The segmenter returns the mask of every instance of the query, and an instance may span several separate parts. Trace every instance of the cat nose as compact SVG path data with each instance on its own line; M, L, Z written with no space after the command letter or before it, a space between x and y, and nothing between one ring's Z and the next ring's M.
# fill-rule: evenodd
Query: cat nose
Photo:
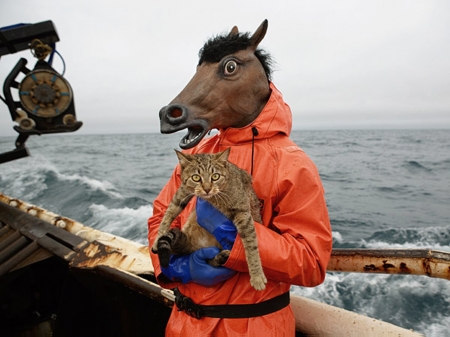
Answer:
M209 193L211 190L211 186L208 184L204 184L203 189L207 195L208 193L209 195Z

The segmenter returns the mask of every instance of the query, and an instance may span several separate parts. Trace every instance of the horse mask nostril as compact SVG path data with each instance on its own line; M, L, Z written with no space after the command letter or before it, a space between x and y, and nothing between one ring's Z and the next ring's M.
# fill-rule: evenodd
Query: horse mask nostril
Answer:
M178 104L173 104L165 107L161 109L160 113L160 117L161 121L165 123L169 123L171 125L178 125L187 121L189 113L187 108L182 105Z
M168 122L174 124L178 124L183 122L187 120L188 114L187 108L182 105L178 104L173 104L166 107L166 111L165 114Z

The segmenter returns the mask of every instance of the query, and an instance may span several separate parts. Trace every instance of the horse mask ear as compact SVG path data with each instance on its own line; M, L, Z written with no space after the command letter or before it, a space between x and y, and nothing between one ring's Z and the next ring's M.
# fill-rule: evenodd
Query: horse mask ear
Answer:
M265 19L258 28L252 36L251 35L250 41L251 41L250 45L253 50L256 50L259 44L263 39L267 31L268 27L268 21L269 20Z
M229 35L230 36L239 34L239 31L237 26L234 26L230 32Z

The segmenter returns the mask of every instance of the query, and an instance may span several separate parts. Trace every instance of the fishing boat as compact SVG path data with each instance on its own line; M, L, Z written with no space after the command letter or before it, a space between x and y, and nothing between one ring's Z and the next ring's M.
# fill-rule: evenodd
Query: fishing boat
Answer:
M2 195L0 203L1 232L0 255L0 292L1 314L0 335L5 336L27 335L36 336L58 335L63 336L139 336L148 333L162 336L170 311L171 299L168 293L154 283L148 249L131 241L86 227L76 222L15 199Z
M1 305L0 330L2 336L59 336L142 336L147 335L162 336L174 301L173 291L161 288L156 282L147 246L85 226L73 220L0 193L0 301ZM450 253L422 250L364 250L334 249L328 271L378 273L400 273L414 275L426 275L450 280ZM333 336L420 336L421 334L378 320L292 294L291 301L296 319L297 336L310 335Z
M0 336L162 336L175 300L174 292L157 285L147 246L84 225L74 220L0 192ZM43 60L48 56L53 57L54 48L46 48L59 40L52 21L37 24L13 26L1 30L0 56L32 48L38 59L33 71L26 68L26 62L22 58L5 81L4 90L5 100L13 119L17 124L14 128L19 134L14 150L0 155L0 164L30 155L24 143L30 135L76 131L83 125L76 118L72 91L67 81L51 67L51 62ZM428 276L450 280L450 254L431 250L376 250L334 249L327 271L344 272L406 274L410 277ZM297 336L319 335L324 336L420 336L421 334L401 327L303 297L291 293L291 303L296 319ZM56 85L60 95L56 106L46 99L56 92ZM14 101L11 91L19 90L19 101ZM25 78L19 83L15 79L21 72ZM37 89L32 83L36 78L39 84ZM40 109L35 108L37 100Z

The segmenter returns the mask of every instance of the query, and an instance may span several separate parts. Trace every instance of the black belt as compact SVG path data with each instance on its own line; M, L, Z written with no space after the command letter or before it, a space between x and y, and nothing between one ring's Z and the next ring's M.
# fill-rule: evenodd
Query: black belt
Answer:
M217 305L200 305L193 302L191 298L185 296L176 288L174 290L176 307L177 306L180 311L185 311L185 313L192 317L199 319L203 317L224 318L247 318L260 316L275 312L289 305L290 301L289 291L271 299L255 304L239 304Z

